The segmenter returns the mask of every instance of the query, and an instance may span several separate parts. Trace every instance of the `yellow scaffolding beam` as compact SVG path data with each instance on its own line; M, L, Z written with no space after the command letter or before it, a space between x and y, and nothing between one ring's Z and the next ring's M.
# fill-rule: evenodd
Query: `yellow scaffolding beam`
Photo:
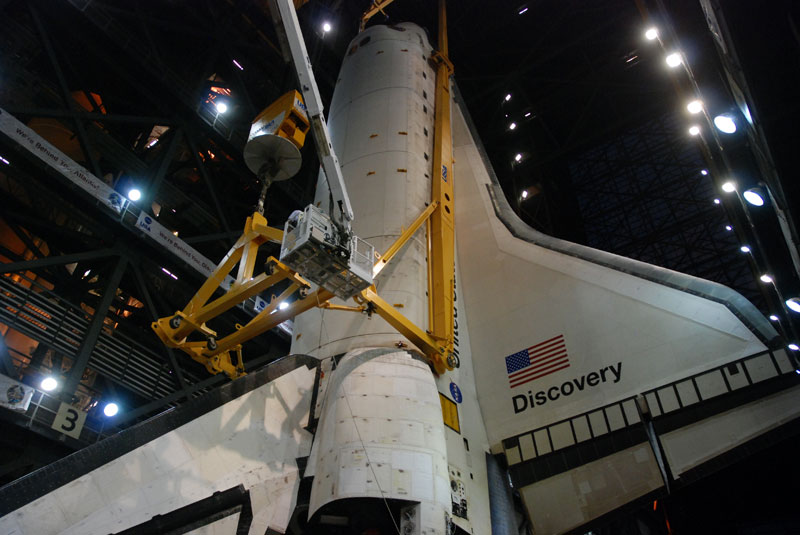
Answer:
M452 141L450 123L450 77L454 70L448 58L446 11L445 0L439 0L439 18L438 51L431 55L431 60L436 68L435 112L432 184L431 202L437 205L431 216L429 225L428 256L429 329L432 336L444 342L448 358L452 353L453 348L454 312L454 285L455 271L454 247L453 170ZM452 363L448 362L448 368L452 369Z

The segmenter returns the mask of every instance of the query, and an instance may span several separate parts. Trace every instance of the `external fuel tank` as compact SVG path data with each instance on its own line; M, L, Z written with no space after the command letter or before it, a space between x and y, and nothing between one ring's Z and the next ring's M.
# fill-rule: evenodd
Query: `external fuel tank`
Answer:
M431 47L424 31L415 24L404 23L394 26L374 26L359 34L350 45L337 80L328 120L334 147L339 159L355 214L354 233L371 243L377 252L385 251L425 208L430 199L430 183L433 130L434 71L428 63ZM348 312L319 309L310 311L296 318L292 352L326 357L365 347L400 347L408 342L383 320L377 317L366 320L364 316ZM427 297L426 236L423 226L376 279L377 292L415 324L422 327L427 325ZM321 174L314 203L326 210L330 199L327 184Z

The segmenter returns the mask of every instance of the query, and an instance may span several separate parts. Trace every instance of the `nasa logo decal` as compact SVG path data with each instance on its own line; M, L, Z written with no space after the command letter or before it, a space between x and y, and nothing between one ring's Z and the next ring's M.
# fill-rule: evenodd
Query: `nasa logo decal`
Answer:
M449 386L450 390L453 400L457 403L461 403L463 399L460 389L457 384L451 381Z

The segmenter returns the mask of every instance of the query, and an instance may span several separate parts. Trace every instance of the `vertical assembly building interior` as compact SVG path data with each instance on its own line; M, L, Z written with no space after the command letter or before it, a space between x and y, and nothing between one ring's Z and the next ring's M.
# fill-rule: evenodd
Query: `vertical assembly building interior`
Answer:
M353 213L352 234L375 248L374 283L355 301L329 297L311 304L302 269L281 279L280 231L265 231L238 279L220 277L212 301L247 283L241 274L279 281L194 327L201 332L234 333L273 310L274 327L241 343L242 363L197 359L161 341L155 324L177 318L245 230L255 236L261 183L244 153L254 119L289 91L306 97L270 1L132 2L109 0L0 1L0 478L0 535L66 533L316 534L778 533L800 522L791 498L800 489L793 457L800 426L797 398L800 371L800 266L797 108L792 83L798 76L800 8L786 0L762 5L695 0L448 2L444 40L436 1L293 0ZM313 118L292 179L274 179L264 198L263 217L273 229L337 209L336 185L323 173ZM452 350L436 361L422 345L438 339L434 290L447 294ZM449 287L435 288L434 248L440 224L452 226ZM308 98L295 101L295 113L314 115ZM217 341L216 334L196 347L199 355Z

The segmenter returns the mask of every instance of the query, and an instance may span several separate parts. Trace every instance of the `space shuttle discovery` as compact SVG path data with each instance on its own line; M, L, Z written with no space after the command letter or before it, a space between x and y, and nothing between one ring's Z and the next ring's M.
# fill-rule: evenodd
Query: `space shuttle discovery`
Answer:
M453 165L434 169L436 69L430 61L434 52L424 30L415 24L375 25L359 33L348 48L327 118L354 214L353 233L384 252L412 225L431 202L432 180L451 183L455 239L452 370L436 373L415 342L379 316L351 310L352 301L331 299L333 306L310 309L295 318L290 355L179 408L80 451L1 490L4 506L0 534L55 534L158 533L184 526L182 533L289 533L518 534L523 517L537 534L562 533L581 527L628 503L656 497L701 475L704 464L800 415L793 361L778 345L778 333L752 304L725 286L543 235L524 224L509 207L454 83L448 89ZM417 326L429 326L428 234L423 224L372 281L381 298ZM332 195L322 174L313 205L326 212ZM513 493L517 492L525 510L516 510Z

